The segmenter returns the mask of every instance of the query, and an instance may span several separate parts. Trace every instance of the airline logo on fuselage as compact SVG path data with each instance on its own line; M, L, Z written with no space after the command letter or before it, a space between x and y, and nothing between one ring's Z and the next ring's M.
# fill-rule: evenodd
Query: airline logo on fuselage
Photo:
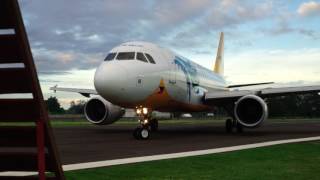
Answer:
M199 85L199 82L197 74L197 69L188 61L186 61L181 58L177 56L176 56L174 60L174 62L183 72L186 78L186 82L188 94L189 103L191 100L191 92L193 88Z

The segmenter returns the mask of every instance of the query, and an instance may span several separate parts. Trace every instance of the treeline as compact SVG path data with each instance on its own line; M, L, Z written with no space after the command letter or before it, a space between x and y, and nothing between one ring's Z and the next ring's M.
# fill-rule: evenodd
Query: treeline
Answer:
M48 100L45 101L47 106L47 108L50 114L82 114L84 113L84 109L85 101L82 100L78 101L71 101L70 106L68 109L64 109L63 106L62 108L57 98L55 97L49 97Z
M272 117L307 117L309 118L320 117L320 95L316 94L307 94L305 95L293 95L281 96L267 99L267 101L269 109L269 116Z
M269 117L307 117L309 118L320 117L320 95L316 94L307 94L305 95L291 95L275 97L266 99L269 109ZM51 114L83 114L84 104L85 106L85 101L71 101L69 109L63 109L58 101L56 97L50 97L46 102L48 109ZM215 116L225 116L226 112L219 107L215 113L214 112ZM202 117L207 116L207 113L192 113L192 117ZM179 117L182 113L174 113L172 117Z

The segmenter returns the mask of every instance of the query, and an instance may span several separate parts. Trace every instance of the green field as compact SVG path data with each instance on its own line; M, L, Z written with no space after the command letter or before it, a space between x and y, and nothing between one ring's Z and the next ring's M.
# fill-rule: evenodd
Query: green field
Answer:
M292 180L297 179L320 179L320 141L315 142L310 142L291 144L279 145L261 148L245 150L216 154L166 160L148 162L115 166L100 168L65 172L67 179L81 180L88 179L153 179L202 179L242 179L246 180L251 179L288 179Z
M165 119L159 120L160 125L195 125L216 124L220 124L224 125L225 121L226 118L222 119L203 119L187 118L183 118L181 119L171 119L167 120ZM51 120L51 123L53 127L75 126L96 126L84 119L75 119L71 120L67 119L66 120L62 119L57 119L59 120ZM320 119L316 118L279 118L275 119L268 119L267 122L278 123L286 123L291 122L295 123L306 122L319 122L320 120ZM117 121L113 124L107 126L115 126L122 125L126 126L131 125L129 126L134 126L138 125L138 121L135 119L125 119L125 118ZM23 122L19 123L13 122L14 123L6 122L0 122L0 126L27 126L34 125L34 123L28 122Z

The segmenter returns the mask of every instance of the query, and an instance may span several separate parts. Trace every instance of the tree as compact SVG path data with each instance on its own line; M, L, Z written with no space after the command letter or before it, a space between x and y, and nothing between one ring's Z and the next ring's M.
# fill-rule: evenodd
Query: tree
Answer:
M296 95L295 94L289 95L270 98L267 100L270 113L270 117L308 117L310 118L315 117L319 117L320 115L320 97L319 95L315 93L316 94L312 94Z
M80 100L76 102L75 101L71 101L69 109L66 111L70 114L83 114L84 112L84 107L86 102L84 100Z
M63 109L58 101L59 100L55 97L52 97L52 96L48 98L45 102L47 106L47 108L49 112L49 113L54 114L64 114L65 112L65 110Z

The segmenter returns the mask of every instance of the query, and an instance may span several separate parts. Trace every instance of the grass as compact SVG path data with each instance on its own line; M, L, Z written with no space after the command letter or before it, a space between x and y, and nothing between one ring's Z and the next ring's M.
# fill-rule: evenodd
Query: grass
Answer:
M51 125L54 127L62 127L79 126L93 126L92 124L85 120L73 121L68 121L58 120L56 121L51 121ZM35 123L33 122L0 122L0 126L35 126Z
M166 125L181 125L186 124L184 125L193 124L205 124L218 123L225 122L221 120L205 119L198 120L196 119L171 119L169 120L160 120L160 123ZM51 123L53 127L82 126L96 126L84 119L68 120L64 120L58 119L60 120L51 120ZM139 124L137 119L121 119L110 125L109 126L117 125L115 126L122 125L126 126L129 125L133 125L135 126ZM0 126L32 126L36 123L30 122L0 122Z
M166 160L147 162L134 164L120 165L108 167L92 169L65 172L67 179L73 179L77 180L88 179L149 179L155 180L160 179L234 179L243 179L247 180L254 179L289 179L293 180L298 179L319 179L320 173L320 142L307 142L301 143L280 145L225 153L199 156Z
M181 119L172 119L168 120L164 119L158 121L162 125L195 125L216 124L224 124L226 118L222 119L203 119L187 118L183 118ZM96 126L84 119L67 120L63 120L59 119L60 120L51 120L51 123L53 127L60 127L81 126ZM316 118L277 118L275 119L270 119L266 120L269 122L276 123L286 123L291 122L295 123L306 122L319 122L320 120L320 119ZM124 118L117 121L113 124L110 126L114 126L122 125L126 126L130 125L134 126L138 125L138 121L135 119L124 119ZM34 122L0 122L0 126L34 126Z

